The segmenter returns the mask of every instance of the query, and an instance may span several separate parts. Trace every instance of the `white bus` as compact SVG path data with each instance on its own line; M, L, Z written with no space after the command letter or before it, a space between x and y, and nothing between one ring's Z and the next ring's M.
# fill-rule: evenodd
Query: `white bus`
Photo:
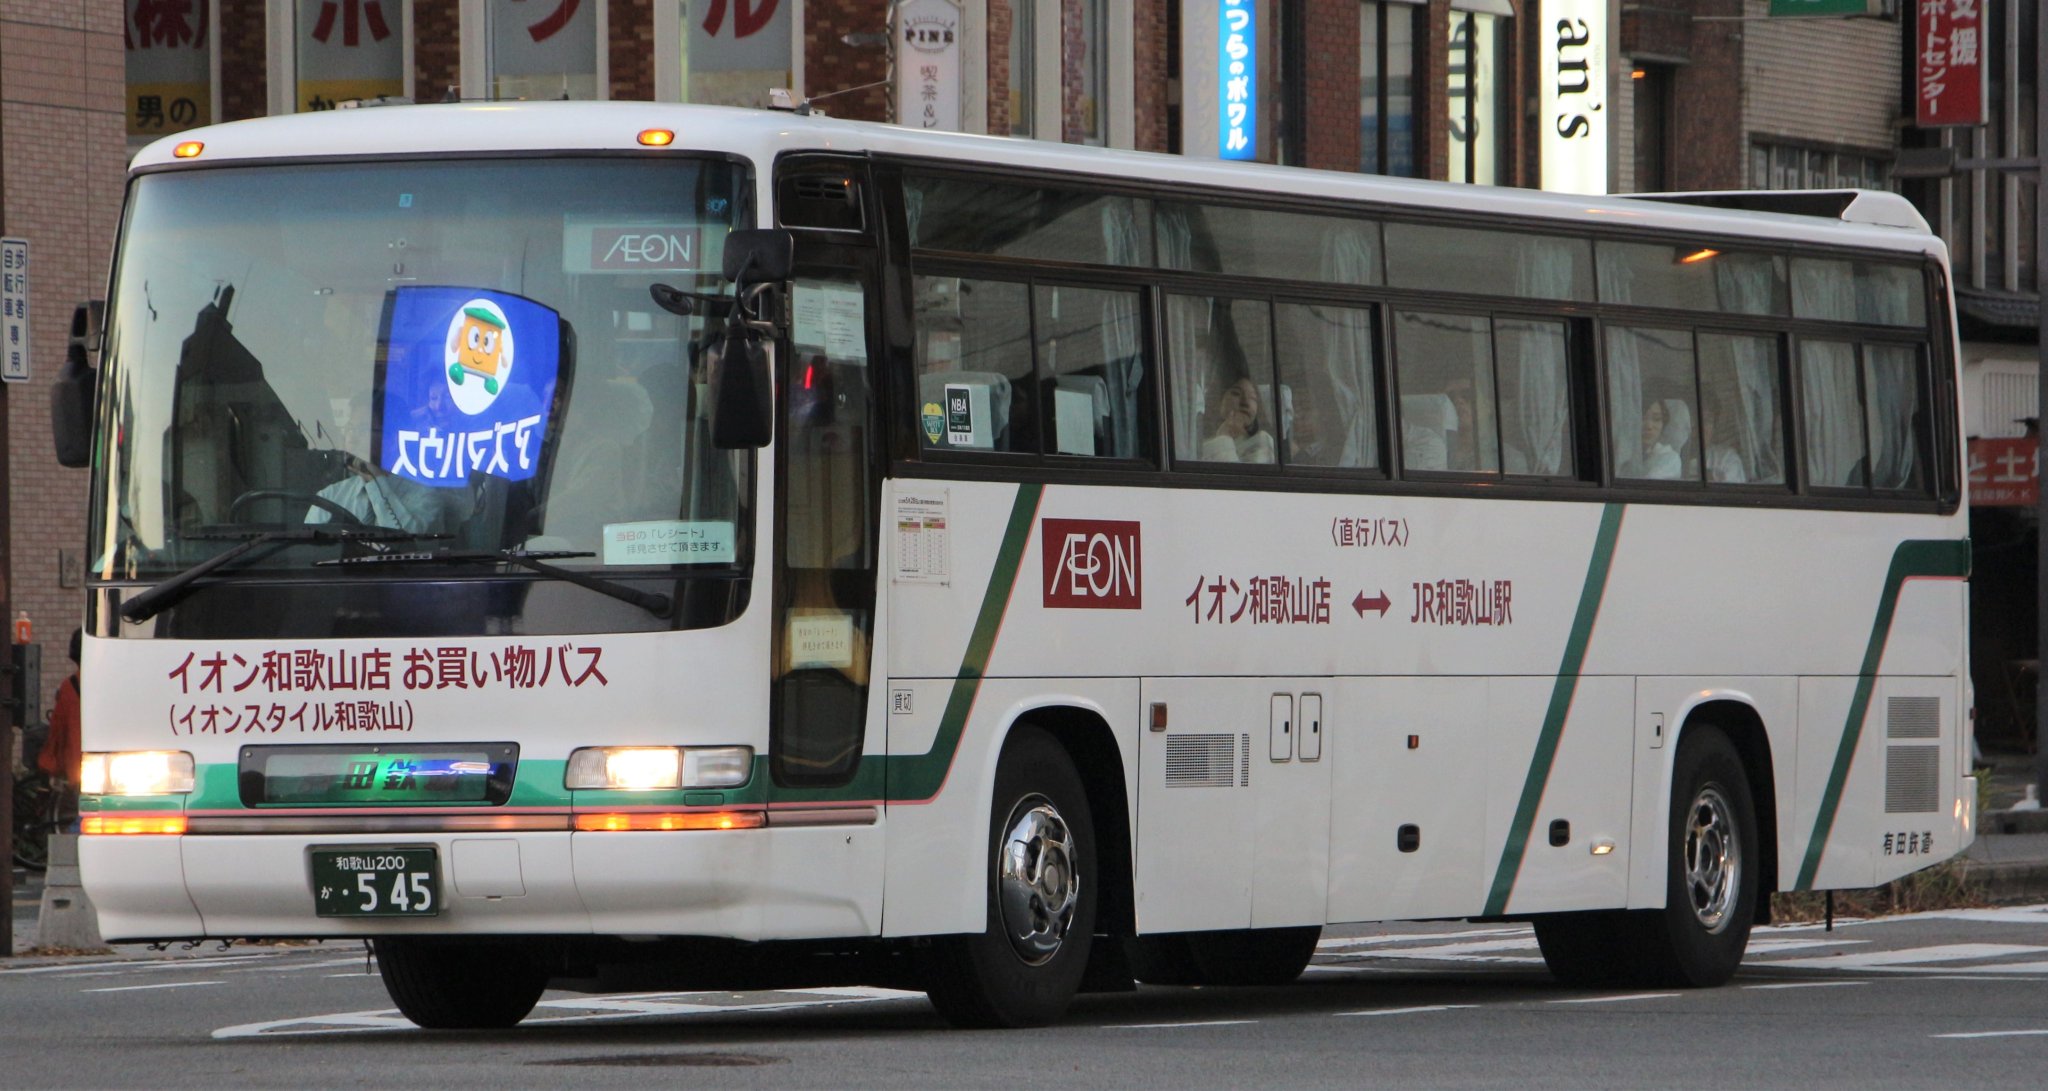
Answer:
M403 107L251 121L179 134L135 158L96 374L75 363L59 391L59 437L90 448L92 504L86 655L83 875L106 938L367 938L398 1009L430 1028L516 1024L544 990L907 982L965 1026L1047 1023L1082 989L1294 979L1326 924L1407 919L1528 920L1561 980L1715 985L1731 976L1772 892L1871 886L1955 855L1973 836L1957 361L1944 247L1900 198L1878 193L1602 198L1318 173L705 107L569 104Z

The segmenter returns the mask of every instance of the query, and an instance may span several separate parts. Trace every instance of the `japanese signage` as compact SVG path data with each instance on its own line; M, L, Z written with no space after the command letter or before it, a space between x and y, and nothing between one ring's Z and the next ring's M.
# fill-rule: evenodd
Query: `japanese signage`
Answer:
M791 86L792 12L799 0L710 0L688 4L685 57L687 101L702 104L766 107L768 88Z
M1221 0L1219 15L1218 97L1219 111L1219 154L1223 159L1246 160L1255 159L1257 151L1257 25L1255 0Z
M1044 608L1142 609L1141 523L1130 521L1066 519L1047 518L1040 521Z
M897 122L912 128L956 131L961 128L961 105L960 10L952 0L909 0L897 6Z
M729 564L735 559L735 524L725 521L658 520L605 525L603 529L603 564L608 565L659 565L702 563Z
M1545 0L1545 20L1539 38L1541 188L1548 191L1588 194L1606 194L1608 186L1607 58L1607 0Z
M339 101L403 94L403 53L401 0L297 0L296 46L297 110L304 111L331 109Z
M161 136L208 123L212 121L209 9L209 0L123 0L124 39L126 54L127 134L132 137Z
M20 238L0 238L0 379L9 382L24 382L30 379L30 350L28 240Z
M1253 575L1241 580L1231 576L1202 574L1182 604L1193 609L1195 624L1306 625L1328 625L1332 623L1332 584L1330 579L1280 575Z
M1972 506L2035 506L2038 502L2039 456L2038 441L2035 437L1972 439L1968 445L1969 496Z
M893 581L900 583L926 583L943 585L950 583L950 541L948 531L950 495L948 490L941 489L929 494L900 493L895 499L895 520L896 530Z
M541 467L548 413L557 387L561 336L559 317L549 308L510 293L465 288L405 286L389 293L387 334L378 381L382 392L377 439L381 467L395 475L430 486L466 486L473 472L515 481L532 479Z
M489 0L490 68L495 93L501 98L559 99L596 97L597 9L600 0Z
M1907 0L1915 12L1915 124L1919 127L1976 126L1986 124L1986 82L1989 74L1983 60L1985 45L1981 11L1985 0Z

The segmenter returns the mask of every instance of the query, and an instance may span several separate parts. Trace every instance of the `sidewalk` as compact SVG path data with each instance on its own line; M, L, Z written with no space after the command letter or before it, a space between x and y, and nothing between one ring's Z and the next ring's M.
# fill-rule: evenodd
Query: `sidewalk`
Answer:
M1977 839L1964 854L1964 878L1983 887L1987 899L1999 904L2048 900L2048 810L2013 811L2008 808L2020 800L2035 777L2034 756L2028 753L1986 753L1983 758L1992 767Z

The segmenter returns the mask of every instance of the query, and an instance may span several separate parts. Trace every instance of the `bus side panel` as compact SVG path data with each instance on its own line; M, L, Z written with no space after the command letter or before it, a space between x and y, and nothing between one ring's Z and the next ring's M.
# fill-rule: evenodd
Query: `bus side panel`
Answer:
M1136 779L1138 684L1134 679L1031 679L993 678L981 680L972 697L972 706L935 794L900 789L894 772L904 761L939 760L946 744L939 729L954 680L890 680L891 691L913 691L912 714L890 716L891 797L887 807L887 843L883 934L890 937L979 932L986 926L994 779L1003 741L1015 723L1029 720L1032 709L1056 706L1089 710L1110 724L1123 764L1126 797L1135 812L1139 794ZM1125 815L1135 828L1135 814Z
M1815 823L1822 811L1845 720L1858 682L1854 677L1800 677L1797 786L1797 811L1793 823L1795 863L1790 870L1795 878L1811 845ZM1867 841L1853 832L1874 826L1874 810L1860 793L1879 787L1864 776L1873 761L1882 761L1882 733L1864 732L1849 770L1849 776L1832 803L1834 818L1812 885L1814 889L1870 886L1874 872Z
M1494 885L1510 835L1525 836L1507 912L1547 912L1620 907L1626 899L1630 843L1630 764L1635 681L1624 677L1579 677L1531 821L1515 830L1518 806L1532 773L1538 735L1555 683L1547 678L1495 678L1488 683L1490 735L1486 771L1486 875ZM1565 822L1564 845L1552 844L1551 829L1554 822ZM1605 841L1614 851L1595 857L1590 848Z

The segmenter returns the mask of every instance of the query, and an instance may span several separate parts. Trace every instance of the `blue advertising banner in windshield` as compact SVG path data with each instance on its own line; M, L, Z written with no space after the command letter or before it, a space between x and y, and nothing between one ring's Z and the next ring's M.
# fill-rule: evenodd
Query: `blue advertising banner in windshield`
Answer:
M550 407L560 375L561 319L555 310L511 293L462 287L406 286L391 290L380 380L382 395L378 418L379 463L386 472L429 486L465 486L474 472L517 482L533 478L541 467Z

